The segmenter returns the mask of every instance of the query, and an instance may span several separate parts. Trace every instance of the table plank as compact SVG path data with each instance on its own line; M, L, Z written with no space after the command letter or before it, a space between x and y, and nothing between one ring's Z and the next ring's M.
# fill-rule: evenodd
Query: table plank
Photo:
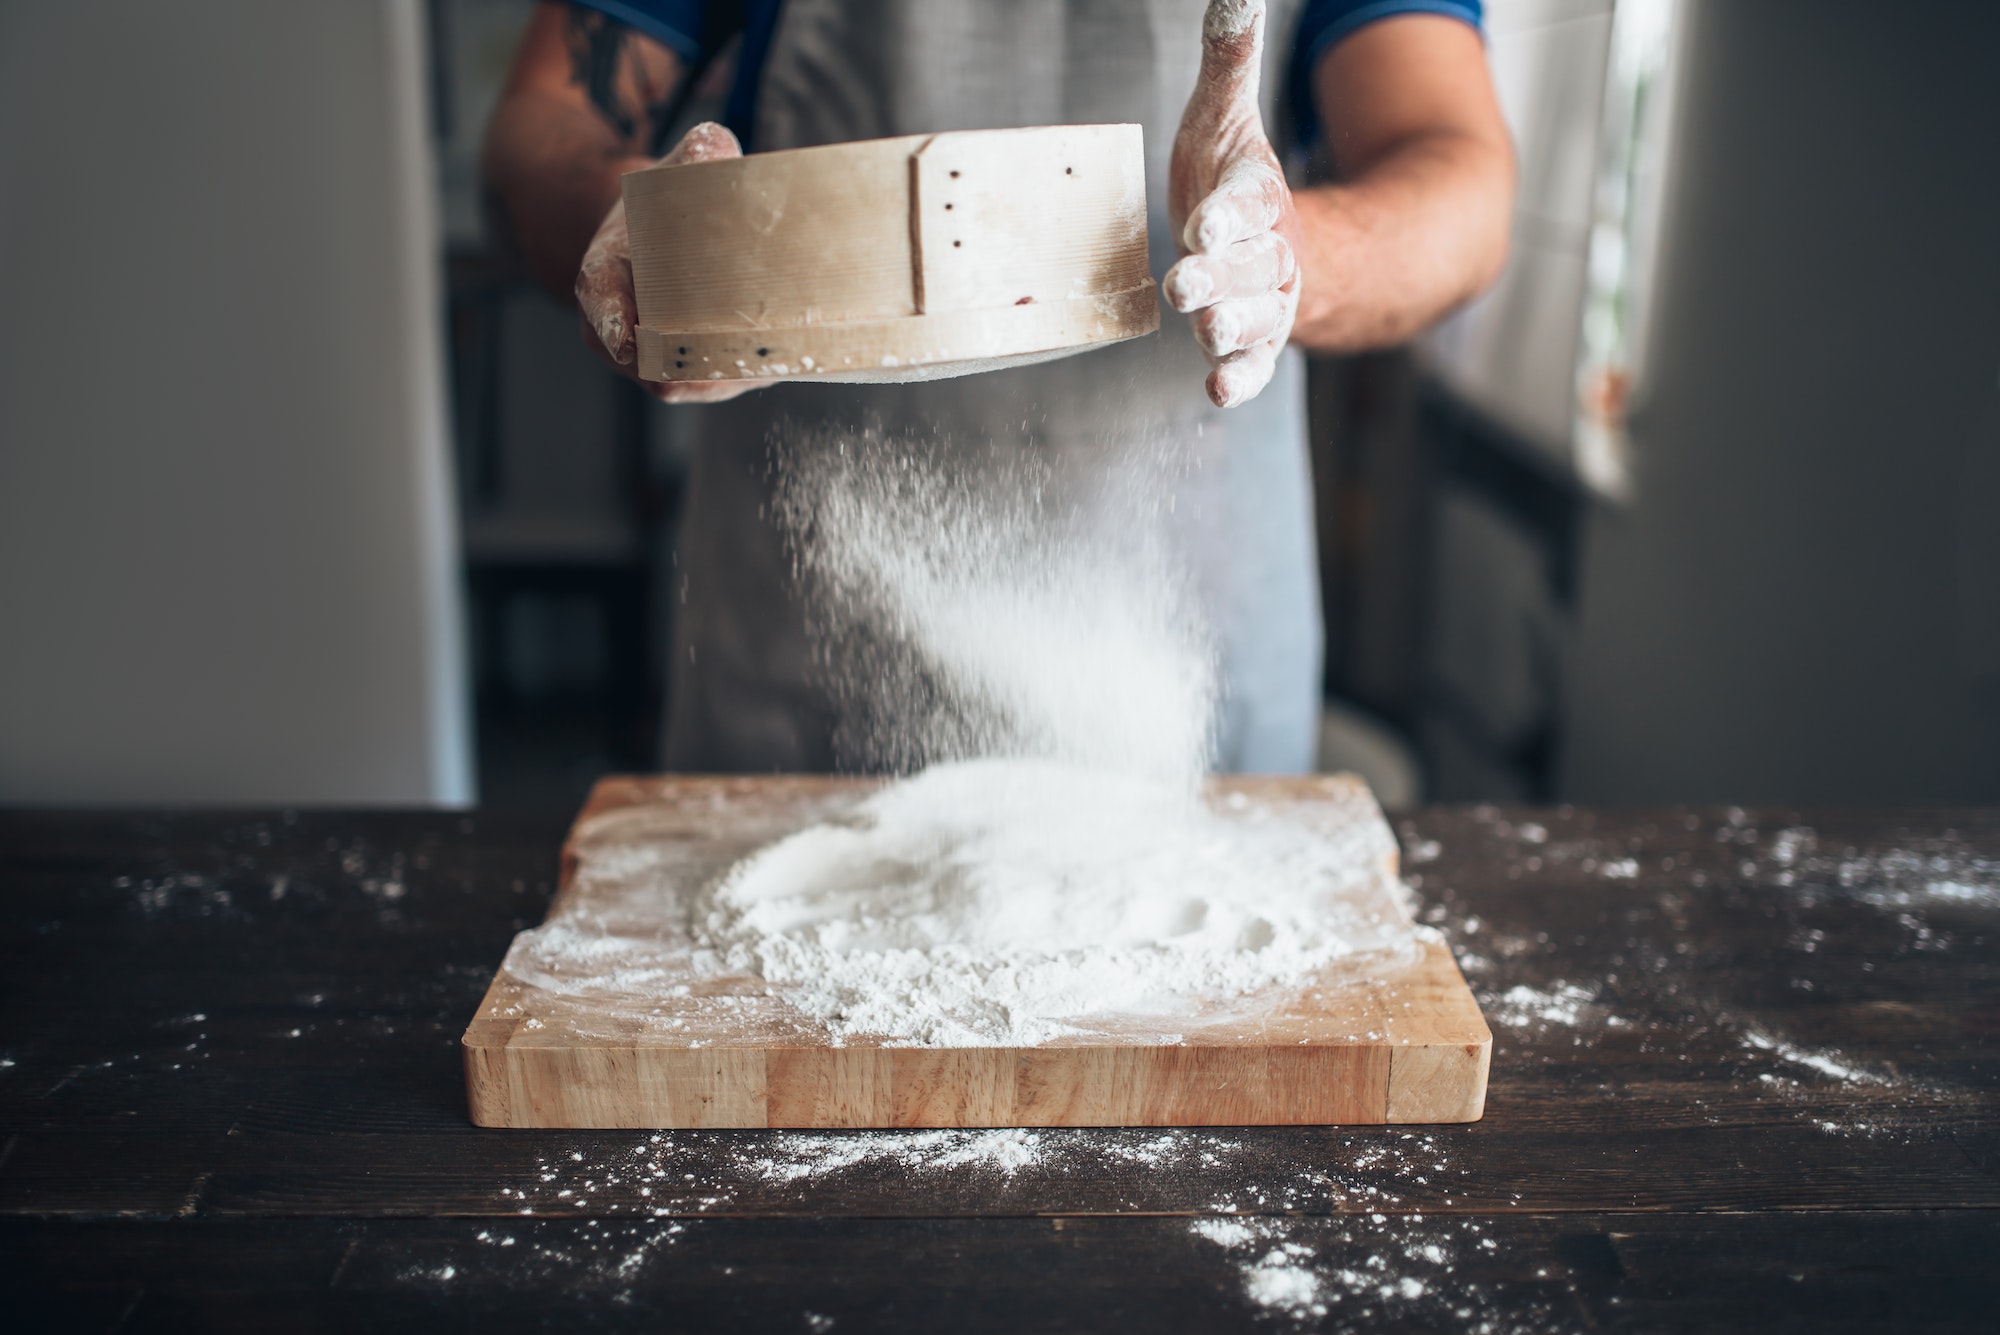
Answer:
M1504 1215L1485 1221L1369 1217L1206 1220L1087 1217L1005 1220L543 1221L475 1226L453 1221L302 1222L279 1233L247 1222L0 1224L0 1289L36 1327L343 1330L411 1320L498 1331L588 1324L607 1329L961 1331L1229 1330L1309 1325L1324 1328L1712 1331L1756 1312L1764 1330L1958 1330L1999 1301L2000 1216L1838 1212L1808 1216Z

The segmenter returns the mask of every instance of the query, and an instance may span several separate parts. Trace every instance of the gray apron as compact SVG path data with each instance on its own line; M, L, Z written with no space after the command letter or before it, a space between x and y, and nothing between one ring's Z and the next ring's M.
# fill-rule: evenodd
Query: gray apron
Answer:
M1322 640L1306 444L1303 366L1295 349L1281 357L1274 381L1247 406L1216 410L1203 392L1207 367L1183 317L1165 310L1159 334L1038 366L921 384L876 386L783 384L719 405L674 409L699 417L678 555L681 584L667 723L667 768L698 772L823 771L857 764L838 744L836 708L816 683L806 625L783 535L771 519L770 442L778 425L861 429L1043 452L1056 476L1086 488L1095 462L1124 451L1171 448L1178 462L1169 541L1190 577L1218 651L1222 691L1215 763L1222 770L1283 773L1310 769L1319 710ZM1168 154L1200 61L1201 0L785 0L759 88L752 148L758 151L935 131L1076 123L1141 122L1145 134L1152 271L1156 281L1177 257L1164 210ZM1273 2L1263 92L1269 125L1293 31L1294 4Z

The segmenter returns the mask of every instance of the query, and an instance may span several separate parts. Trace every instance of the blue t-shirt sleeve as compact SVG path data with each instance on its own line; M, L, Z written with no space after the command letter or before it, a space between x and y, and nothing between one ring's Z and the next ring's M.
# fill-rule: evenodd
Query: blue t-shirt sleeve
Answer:
M1306 0L1298 22L1289 82L1297 141L1301 146L1312 144L1319 132L1313 94L1313 75L1323 54L1359 28L1381 19L1408 14L1435 14L1460 20L1478 29L1483 17L1483 0Z
M666 44L694 67L725 50L728 38L740 34L742 41L736 64L734 80L725 103L723 119L748 152L753 147L756 92L782 0L751 0L736 11L733 24L724 30L711 31L708 0L568 0L574 6L594 10ZM726 10L721 18L731 18Z
M705 0L569 0L572 6L593 10L664 43L688 61L701 58Z

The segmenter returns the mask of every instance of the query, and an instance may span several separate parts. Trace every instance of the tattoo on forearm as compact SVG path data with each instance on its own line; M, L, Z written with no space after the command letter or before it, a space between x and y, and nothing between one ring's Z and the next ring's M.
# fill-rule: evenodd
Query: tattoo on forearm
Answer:
M666 89L655 90L639 58L628 27L597 12L572 8L567 19L566 38L571 60L571 82L583 88L591 104L622 141L644 143L651 139L651 123L663 110L667 100Z

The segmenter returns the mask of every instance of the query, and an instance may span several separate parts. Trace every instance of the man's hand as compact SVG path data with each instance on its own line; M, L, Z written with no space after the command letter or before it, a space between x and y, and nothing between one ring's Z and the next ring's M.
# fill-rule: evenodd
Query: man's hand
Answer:
M622 199L609 210L584 255L575 282L575 295L583 317L585 341L623 375L637 380L636 330L638 321L625 208ZM741 157L741 147L732 132L721 125L706 121L691 128L660 165L673 165ZM714 402L732 398L758 386L756 382L697 383L638 381L653 395L665 402Z
M671 109L673 91L687 75L684 63L670 48L593 10L543 2L532 14L488 133L483 165L486 186L527 269L560 301L573 292L582 314L583 339L621 374L636 380L636 308L620 176L653 165L656 139ZM741 156L740 146L728 129L707 123L693 128L661 162L680 163ZM744 392L750 382L675 384L641 381L648 392L666 401L716 401Z
M1210 0L1205 15L1200 73L1177 134L1170 162L1168 205L1182 255L1163 280L1164 295L1177 311L1191 314L1194 334L1213 368L1205 383L1215 404L1227 408L1250 400L1270 381L1298 309L1300 278L1295 256L1300 224L1291 194L1263 126L1258 100L1265 23L1265 0Z

